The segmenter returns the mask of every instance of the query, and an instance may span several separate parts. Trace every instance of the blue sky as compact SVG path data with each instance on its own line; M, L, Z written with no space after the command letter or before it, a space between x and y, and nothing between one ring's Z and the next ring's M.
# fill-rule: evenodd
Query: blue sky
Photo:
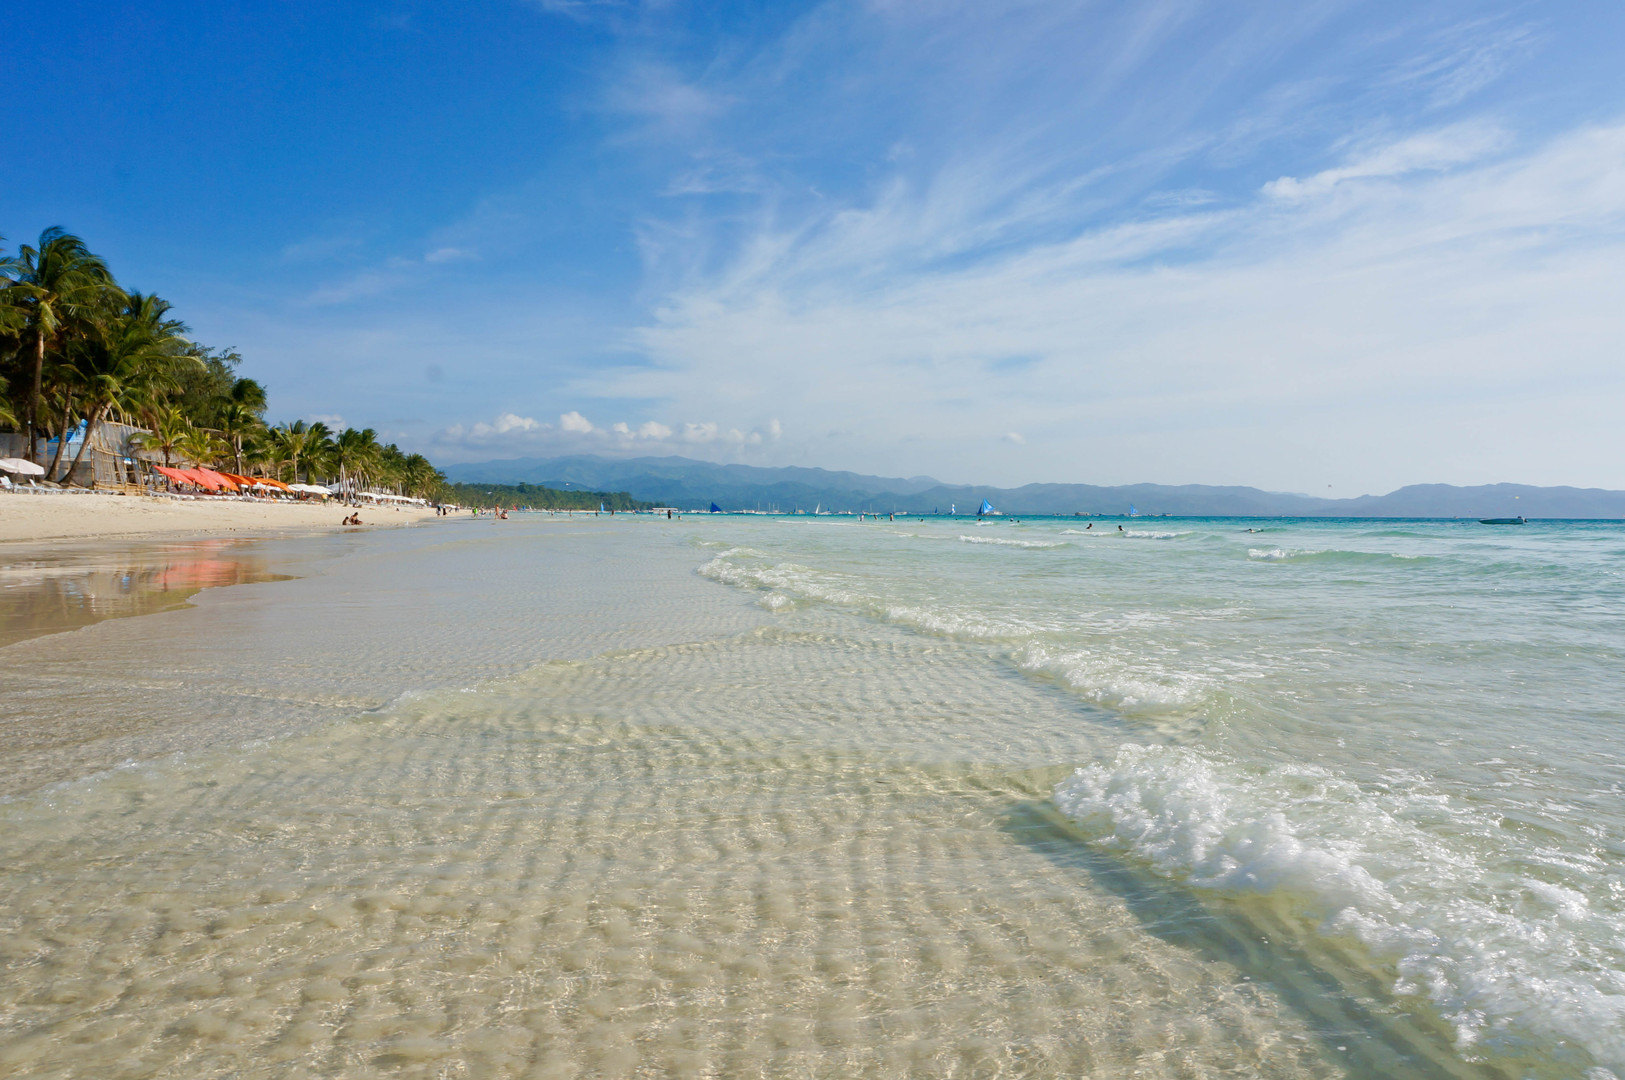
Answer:
M847 2L760 5L523 0L315 4L279 2L29 5L7 16L13 162L0 189L0 228L10 245L56 223L83 234L126 284L165 295L205 343L237 346L271 390L272 415L369 426L442 462L561 453L666 454L978 481L1209 482L1345 495L1428 481L1565 483L1625 488L1625 64L1625 4L1611 3Z

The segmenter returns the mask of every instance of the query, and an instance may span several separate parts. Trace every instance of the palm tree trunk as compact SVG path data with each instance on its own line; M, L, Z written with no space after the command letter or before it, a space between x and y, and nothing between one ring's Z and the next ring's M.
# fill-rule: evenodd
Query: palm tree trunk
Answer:
M67 474L69 479L75 473L90 445L92 437L105 409L105 406L98 406L90 415L87 420L85 436L81 445Z
M27 435L26 459L38 465L38 455L35 443L36 422L39 404L42 394L42 380L45 349L45 332L41 328L36 335L37 341L32 373L31 387L27 405L25 427Z
M65 401L60 437L50 465L45 474L47 479L56 480L56 473L62 457L71 423L72 412L71 403Z

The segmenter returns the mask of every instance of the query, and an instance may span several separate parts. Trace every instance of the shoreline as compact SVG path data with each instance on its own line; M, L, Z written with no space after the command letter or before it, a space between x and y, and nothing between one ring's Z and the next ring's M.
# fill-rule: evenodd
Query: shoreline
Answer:
M91 492L51 493L0 493L0 546L38 542L117 539L180 539L223 536L248 537L339 531L358 528L339 524L350 509L336 502L329 505L220 498L188 500ZM436 517L434 509L377 507L362 509L363 529L405 526Z

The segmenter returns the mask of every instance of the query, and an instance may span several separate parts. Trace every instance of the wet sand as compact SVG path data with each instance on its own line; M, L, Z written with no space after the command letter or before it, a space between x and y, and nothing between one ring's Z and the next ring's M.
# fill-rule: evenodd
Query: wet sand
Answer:
M19 545L0 547L0 647L39 636L70 631L106 620L146 615L184 606L202 589L281 579L247 541L221 539L189 542L150 542L143 545L67 542L47 546Z

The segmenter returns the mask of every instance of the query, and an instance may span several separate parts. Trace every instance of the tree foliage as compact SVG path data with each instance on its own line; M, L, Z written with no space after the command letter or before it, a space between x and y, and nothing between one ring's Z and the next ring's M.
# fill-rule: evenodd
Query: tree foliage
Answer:
M372 428L332 431L323 424L299 422L267 424L267 392L263 384L240 373L245 360L235 348L213 348L190 340L188 327L171 315L170 304L155 295L129 292L119 286L105 262L78 237L57 226L7 256L0 236L0 428L26 432L24 454L35 457L41 440L54 447L47 478L72 476L99 425L114 419L147 429L135 440L140 447L162 455L165 464L189 462L240 473L254 471L288 480L342 484L348 492L376 488L431 499L442 495L445 477L424 457L381 442ZM84 435L73 461L64 461L70 433L82 427Z
M626 492L605 492L574 490L561 490L525 483L506 485L456 483L445 485L445 500L462 506L575 510L598 510L600 506L619 512L651 509L655 504L634 499Z

